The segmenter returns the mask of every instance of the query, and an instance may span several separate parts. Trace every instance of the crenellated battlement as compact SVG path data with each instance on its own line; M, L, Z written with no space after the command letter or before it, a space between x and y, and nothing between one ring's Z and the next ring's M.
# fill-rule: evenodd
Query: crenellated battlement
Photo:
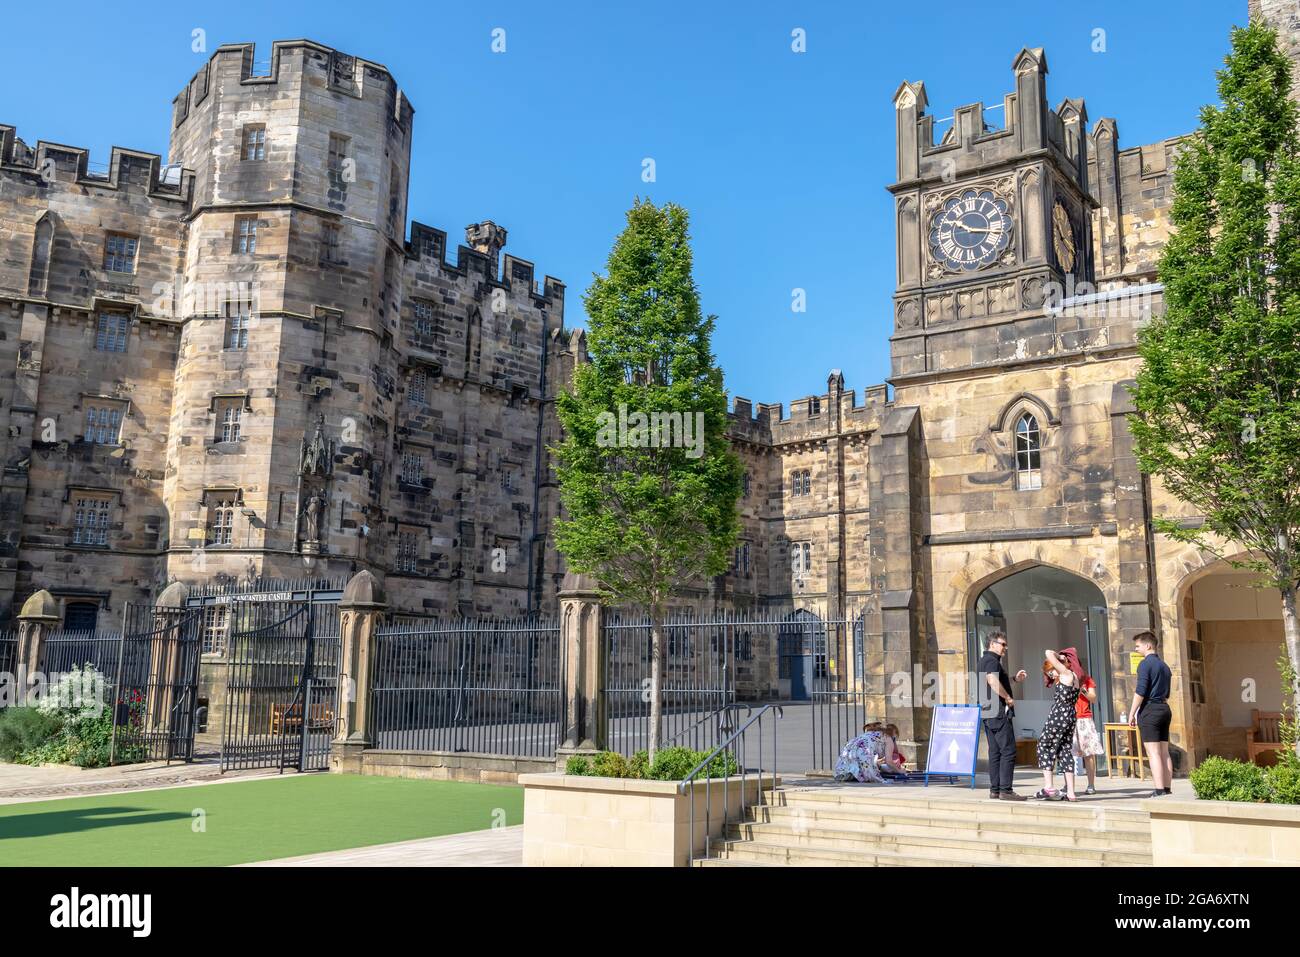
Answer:
M112 146L107 166L91 163L89 149L39 140L33 149L16 135L16 127L0 124L0 169L34 175L49 183L64 182L90 188L136 191L154 198L189 204L193 182L193 172L182 167L165 165L158 154Z
M955 107L950 126L939 135L936 128L947 121L927 114L928 98L924 82L902 82L893 95L897 121L897 159L898 181L891 189L914 188L918 183L949 182L969 170L989 168L1040 151L1050 153L1086 193L1087 139L1087 117L1083 99L1064 99L1054 111L1048 107L1046 90L1047 60L1042 48L1023 48L1011 63L1016 88L1004 96L1001 106L990 108L979 102ZM1002 124L991 124L985 113L1001 110Z
M276 86L289 77L299 78L310 69L320 70L330 91L362 99L379 98L391 106L391 118L402 130L409 130L414 108L389 70L381 64L351 55L311 40L298 39L273 42L269 61L258 61L254 43L224 44L218 47L173 100L173 127L180 127L194 110L206 99L214 81L230 79L245 87Z
M735 396L729 414L729 433L734 439L766 445L826 437L846 432L869 431L877 427L881 413L889 406L888 386L884 384L868 387L860 405L855 390L844 390L842 373L834 369L828 381L828 391L820 395L802 397L789 402L790 414L786 416L784 403L758 403L756 407L748 398Z
M499 247L476 248L465 244L457 244L455 262L447 258L449 246L447 231L412 220L409 239L404 243L407 260L431 262L439 269L460 276L475 275L486 283L509 289L520 288L527 292L536 306L554 308L563 304L565 284L555 277L545 275L541 284L537 285L534 263L507 253L499 257ZM506 231L489 222L468 227L492 226L498 230L503 244Z

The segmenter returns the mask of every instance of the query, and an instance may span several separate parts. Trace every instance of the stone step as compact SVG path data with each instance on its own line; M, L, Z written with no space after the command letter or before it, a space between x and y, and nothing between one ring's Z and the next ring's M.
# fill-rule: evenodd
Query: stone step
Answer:
M792 847L845 850L867 853L887 852L913 857L939 858L968 863L984 863L1005 866L1085 865L1104 866L1149 866L1152 861L1150 850L1113 847L1083 847L1046 840L1026 842L1024 836L1012 841L999 841L981 837L961 838L939 831L923 834L874 833L858 829L835 829L823 826L801 827L791 822L774 823L737 823L728 828L728 839Z
M803 847L761 843L752 841L733 840L713 844L713 851L716 856L710 860L739 864L754 864L770 866L847 867L934 867L947 866L958 867L985 866L979 863L878 851L848 850L833 848Z
M1055 801L997 802L984 798L970 799L932 798L927 796L885 797L855 790L780 790L764 795L764 804L777 807L838 807L850 809L852 813L867 812L908 815L952 815L960 819L976 817L992 820L1055 823L1091 828L1101 820L1107 828L1136 830L1149 828L1149 816L1146 811L1108 807L1105 802L1082 801L1076 804Z
M693 862L693 866L698 867L774 867L780 865L774 862L743 860L735 858L714 857L697 859Z
M915 835L941 833L964 837L975 836L989 840L1003 842L1033 838L1082 847L1112 848L1149 853L1151 844L1150 824L1125 822L1115 825L1103 819L1098 825L1079 826L1077 821L1036 821L1015 819L1013 815L987 816L926 813L924 807L914 814L839 807L762 805L750 808L751 820L762 823L781 823L874 833L881 832Z

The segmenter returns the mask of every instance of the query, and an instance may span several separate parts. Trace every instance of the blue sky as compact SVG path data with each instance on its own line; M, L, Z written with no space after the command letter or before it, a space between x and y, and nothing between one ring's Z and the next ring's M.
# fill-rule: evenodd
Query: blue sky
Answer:
M1117 117L1122 148L1184 133L1195 126L1198 107L1214 98L1214 72L1228 48L1228 28L1245 20L1246 0L1183 0L1177 3L1093 2L1084 6L1010 0L905 2L560 2L373 4L319 0L311 3L140 4L105 8L103 4L17 5L6 11L6 80L0 84L0 121L18 126L18 136L88 147L100 163L113 145L166 153L171 99L208 56L191 51L191 30L203 28L210 51L225 42L255 41L262 60L274 39L306 37L387 65L416 107L410 216L462 238L464 224L490 218L509 228L509 250L569 284L568 324L583 324L581 295L604 260L634 195L681 203L691 211L698 281L705 310L719 316L714 345L732 394L781 403L823 390L829 369L842 368L849 387L860 389L887 377L894 248L890 198L884 187L895 174L892 94L901 80L925 80L932 114L944 118L966 103L1000 104L1012 85L1011 60L1023 45L1046 48L1052 104L1068 96L1085 97L1091 119ZM791 30L806 30L807 52L791 51ZM806 289L807 312L791 311L794 288ZM642 160L654 158L657 182L642 182ZM492 30L505 29L506 52L492 52ZM1095 30L1104 30L1105 52L1093 52Z

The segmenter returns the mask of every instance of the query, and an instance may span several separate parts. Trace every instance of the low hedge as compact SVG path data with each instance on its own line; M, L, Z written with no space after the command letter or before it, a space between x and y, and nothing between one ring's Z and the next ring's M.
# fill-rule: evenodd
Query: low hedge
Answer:
M1198 799L1283 804L1300 804L1300 759L1292 753L1283 753L1275 766L1264 768L1251 763L1219 757L1210 757L1200 764L1189 776Z
M592 756L572 756L566 762L565 773L570 775L654 780L682 780L712 752L681 747L669 747L657 752L654 762L649 763L647 750L638 751L629 759L616 752L605 751ZM715 756L699 777L718 778L736 774L739 766L732 752L723 752Z

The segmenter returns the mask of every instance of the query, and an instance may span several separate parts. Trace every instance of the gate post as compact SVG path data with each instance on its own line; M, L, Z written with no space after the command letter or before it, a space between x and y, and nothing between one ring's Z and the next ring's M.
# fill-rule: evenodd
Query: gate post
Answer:
M371 663L376 634L383 623L387 610L387 603L382 587L370 571L364 569L349 580L339 603L341 644L340 651L339 697L340 705L336 736L330 746L330 771L337 773L360 773L362 769L362 752L371 746L368 728L369 707L372 678Z
M45 640L61 621L57 602L47 590L42 589L29 597L23 605L18 617L19 625L16 667L25 669L27 675L31 675L40 670Z
M565 577L559 596L565 668L565 731L563 743L557 751L557 764L562 768L566 758L575 753L590 753L606 749L608 744L605 696L607 645L602 624L602 608L595 585L587 576L569 572Z
M173 582L164 589L156 600L151 618L150 647L150 666L146 682L146 729L150 731L169 727L180 666L179 616L186 604L189 594L188 586L180 582ZM129 614L122 635L123 642L127 641L132 622ZM121 682L121 674L115 677L115 684Z

